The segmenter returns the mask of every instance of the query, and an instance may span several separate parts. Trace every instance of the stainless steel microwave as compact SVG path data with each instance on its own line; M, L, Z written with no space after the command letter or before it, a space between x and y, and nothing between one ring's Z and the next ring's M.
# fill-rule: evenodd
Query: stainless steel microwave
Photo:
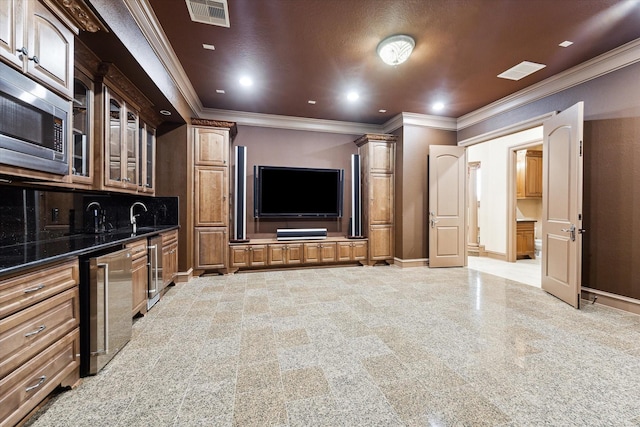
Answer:
M0 163L7 165L63 175L67 174L69 169L68 138L68 120L70 120L70 102L3 63L0 63Z

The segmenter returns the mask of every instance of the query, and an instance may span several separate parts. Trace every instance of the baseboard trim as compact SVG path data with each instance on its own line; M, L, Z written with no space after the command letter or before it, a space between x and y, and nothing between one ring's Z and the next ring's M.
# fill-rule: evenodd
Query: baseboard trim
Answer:
M186 283L190 281L193 277L193 269L191 268L185 272L178 272L175 279L173 280L177 283Z
M640 315L640 300L599 290L586 287L581 287L581 298L590 302L592 302L595 295L597 298L597 303L631 313Z
M396 257L395 259L394 257L394 265L396 265L401 268L406 268L417 267L428 266L428 260L427 258L421 259L411 259L403 260L405 259L400 259Z
M504 261L508 261L507 256L506 254L489 251L484 251L484 255L480 256L485 256L489 258Z

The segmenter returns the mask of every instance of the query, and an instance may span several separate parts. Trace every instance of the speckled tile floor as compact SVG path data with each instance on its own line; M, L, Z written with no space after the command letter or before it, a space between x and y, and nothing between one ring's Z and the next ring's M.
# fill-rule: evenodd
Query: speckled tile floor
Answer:
M28 423L30 427L53 426L476 426L640 426L640 317L598 305L585 304L579 312L537 288L467 268L439 269L384 267L348 267L262 272L203 277L173 287L148 315L134 322L134 339L96 376L87 378L77 389L60 393Z

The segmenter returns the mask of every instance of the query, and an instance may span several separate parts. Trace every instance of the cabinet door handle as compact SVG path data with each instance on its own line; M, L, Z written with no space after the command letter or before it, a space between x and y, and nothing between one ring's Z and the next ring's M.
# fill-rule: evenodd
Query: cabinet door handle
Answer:
M40 325L36 330L29 332L24 335L25 337L29 337L38 334L46 329L46 326L44 325Z
M39 379L38 383L32 386L27 387L24 392L28 392L37 388L41 386L46 380L46 376L42 375L44 376L39 377Z
M31 293L35 292L44 288L45 286L44 284L40 284L35 287L26 289L25 288L24 293Z

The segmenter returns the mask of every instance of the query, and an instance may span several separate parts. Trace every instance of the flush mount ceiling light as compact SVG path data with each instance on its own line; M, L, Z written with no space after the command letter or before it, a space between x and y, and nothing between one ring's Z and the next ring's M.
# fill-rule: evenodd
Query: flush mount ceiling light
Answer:
M383 61L387 64L394 66L398 65L406 61L409 57L415 45L414 39L406 35L395 35L387 38L380 42L377 48L377 53Z

